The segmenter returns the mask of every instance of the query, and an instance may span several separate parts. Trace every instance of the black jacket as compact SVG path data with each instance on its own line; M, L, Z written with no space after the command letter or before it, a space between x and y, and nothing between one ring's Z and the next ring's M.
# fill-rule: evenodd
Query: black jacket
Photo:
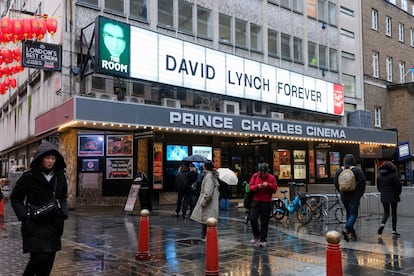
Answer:
M30 166L30 170L24 172L22 176L18 179L10 197L11 203L16 215L22 224L23 252L53 252L61 249L61 237L63 233L64 221L68 215L67 200L67 184L64 172L66 165L62 156L50 142L43 142L39 147ZM38 206L51 201L55 184L56 182L56 194L55 198L60 200L61 207L61 215L47 221L37 221L27 215L27 203ZM53 169L54 174L51 180L47 181L41 170L39 165L44 156L51 154L56 155L56 162Z
M381 195L381 203L395 203L400 201L400 196L402 189L402 185L400 181L400 177L398 173L393 166L387 166L387 164L383 164L385 165L381 166L379 172L377 176L377 188Z
M357 183L357 187L355 191L349 192L340 192L342 198L346 200L359 200L363 195L365 191L366 185L366 180L364 175L360 168L356 166L356 162L354 156L351 154L346 154L343 163L345 168L350 168L348 167L355 166L351 169L354 174ZM341 173L343 169L339 168L336 172L334 180L334 184L337 191L339 192L339 188L338 177L340 173Z

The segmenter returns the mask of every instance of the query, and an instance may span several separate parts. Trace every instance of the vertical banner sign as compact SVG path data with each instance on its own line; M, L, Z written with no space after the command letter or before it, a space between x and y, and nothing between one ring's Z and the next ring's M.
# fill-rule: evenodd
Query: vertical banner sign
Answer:
M161 143L154 143L153 146L153 189L163 189L163 144Z
M96 23L97 33L96 39L97 51L99 52L96 71L100 73L115 75L121 77L128 78L130 71L130 25L99 16Z
M309 183L315 183L315 153L313 149L310 149L308 154L309 158Z
M275 177L278 176L279 176L280 172L280 165L279 154L278 150L273 150L273 173Z
M214 148L213 157L214 167L216 168L220 168L221 166L221 148Z

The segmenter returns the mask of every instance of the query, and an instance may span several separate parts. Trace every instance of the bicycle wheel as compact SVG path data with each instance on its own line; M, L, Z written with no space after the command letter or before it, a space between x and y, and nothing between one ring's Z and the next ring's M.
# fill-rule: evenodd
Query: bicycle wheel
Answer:
M321 218L322 212L322 208L320 200L314 197L310 197L312 198L308 199L310 206L311 206L313 215L313 219L318 220Z
M312 219L313 215L311 206L306 202L299 206L298 206L296 210L297 214L297 218L299 222L303 225L307 225Z
M347 222L346 221L346 212L344 208L342 207L337 207L335 210L335 218L338 222L343 223Z
M272 201L271 217L273 217L277 220L282 220L285 215L285 206L284 202L280 199L277 199Z

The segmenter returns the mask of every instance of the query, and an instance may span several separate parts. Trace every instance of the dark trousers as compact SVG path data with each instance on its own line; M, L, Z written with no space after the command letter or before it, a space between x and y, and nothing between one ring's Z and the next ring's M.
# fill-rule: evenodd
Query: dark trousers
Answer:
M189 191L185 191L183 197L183 203L182 212L183 216L187 214L187 211L189 208L190 212L191 215L192 211L192 192L191 190Z
M34 253L30 253L30 259L24 271L23 276L49 276L51 272L53 265L56 253L57 252L32 252Z
M386 223L389 217L390 213L390 206L391 206L392 224L392 230L395 231L396 231L397 219L397 202L393 202L395 203L383 203L384 213L381 223L384 224Z
M185 192L181 190L178 191L176 206L176 214L179 214L181 209L184 196Z
M261 242L265 242L267 238L268 232L268 228L271 211L271 202L253 201L251 205L250 212L250 218L253 235L255 238L259 238ZM259 216L260 218L260 229L259 226Z
M359 199L357 200L347 200L343 198L342 197L342 201L344 205L346 212L347 221L345 227L348 231L350 233L355 234L355 232L354 225L358 216L359 206Z

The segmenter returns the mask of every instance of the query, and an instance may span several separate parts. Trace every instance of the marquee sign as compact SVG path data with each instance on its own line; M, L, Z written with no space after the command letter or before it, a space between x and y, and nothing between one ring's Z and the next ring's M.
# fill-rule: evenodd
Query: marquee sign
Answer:
M339 115L344 115L344 95L343 86L306 76L266 64L225 53L123 23L104 18L100 16L97 20L98 40L98 72L174 85L228 96L254 100L330 114ZM114 54L103 53L105 44L107 49L112 48Z

